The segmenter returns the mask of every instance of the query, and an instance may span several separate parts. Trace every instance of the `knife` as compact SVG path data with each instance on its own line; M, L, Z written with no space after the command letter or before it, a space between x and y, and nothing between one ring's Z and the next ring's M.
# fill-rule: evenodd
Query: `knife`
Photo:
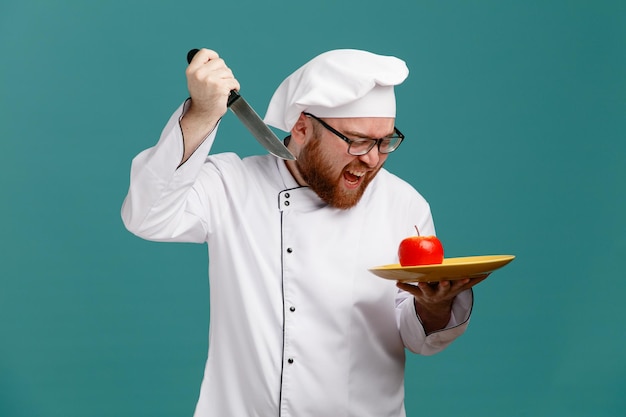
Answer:
M261 145L270 153L280 158L288 160L294 160L296 159L286 146L282 142L263 121L254 110L236 90L231 90L227 103L228 108L233 112ZM189 64L199 49L191 49L187 55L187 60Z

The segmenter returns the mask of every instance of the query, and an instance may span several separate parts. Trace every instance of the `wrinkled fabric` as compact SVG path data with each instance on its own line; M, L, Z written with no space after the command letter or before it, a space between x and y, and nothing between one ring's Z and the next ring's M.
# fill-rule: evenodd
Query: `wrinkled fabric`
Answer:
M157 145L139 154L132 162L130 189L121 210L125 227L142 238L158 241L208 243L210 306L209 352L194 417L279 417L404 417L404 386L405 349L425 356L439 352L466 330L472 304L472 291L463 292L454 302L452 319L446 329L426 336L415 310L412 296L397 289L394 282L374 276L367 268L397 262L397 247L402 238L414 233L414 224L425 234L435 234L429 204L408 184L382 168L356 207L348 210L333 209L322 202L312 190L297 184L282 161L270 155L241 158L231 153L207 156L218 130L214 130L186 163L178 167L184 151L179 120L184 109L182 105L167 124Z
M396 57L380 55L365 51L352 49L339 49L325 52L315 57L291 74L278 86L269 103L264 120L268 124L289 133L302 112L308 112L320 117L396 117L396 104L394 86L401 84L407 77L409 73L408 67L404 61Z

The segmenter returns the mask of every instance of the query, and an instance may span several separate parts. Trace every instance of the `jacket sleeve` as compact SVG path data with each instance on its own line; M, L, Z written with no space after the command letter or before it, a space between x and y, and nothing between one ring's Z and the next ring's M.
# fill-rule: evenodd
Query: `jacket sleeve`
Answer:
M444 329L436 331L427 335L425 332L415 308L414 299L412 295L403 291L399 292L396 304L398 321L401 337L406 348L412 352L423 355L432 355L443 350L465 331L469 323L473 302L473 292L471 288L457 295L453 302L451 318L447 325Z
M155 146L140 153L132 160L129 189L122 206L121 215L125 227L134 234L147 240L190 242L202 243L206 240L206 222L203 215L204 209L202 200L193 186L203 167L206 157L215 138L217 125L194 153L184 164L180 165L184 151L184 145L180 121L187 107L188 101L181 105L171 117L164 129L158 142Z

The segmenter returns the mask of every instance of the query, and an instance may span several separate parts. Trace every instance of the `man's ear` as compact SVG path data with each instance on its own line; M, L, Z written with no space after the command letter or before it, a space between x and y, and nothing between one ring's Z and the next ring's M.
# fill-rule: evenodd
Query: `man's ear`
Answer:
M291 139L296 142L297 146L301 146L305 143L307 136L309 136L313 127L311 123L309 118L302 112L295 124L291 130Z

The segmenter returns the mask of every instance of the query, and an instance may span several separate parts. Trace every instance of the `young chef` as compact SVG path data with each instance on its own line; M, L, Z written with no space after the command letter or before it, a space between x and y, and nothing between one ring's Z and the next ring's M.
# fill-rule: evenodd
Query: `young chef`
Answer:
M435 234L429 205L414 188L382 167L391 152L396 151L404 138L395 125L396 103L393 89L409 75L405 63L397 58L356 50L333 50L314 58L283 81L271 99L264 121L290 134L286 142L297 161L285 161L268 154L241 159L233 153L207 155L218 134L219 121L226 111L229 92L240 85L216 51L201 49L186 70L190 98L171 116L156 146L140 153L132 162L130 188L122 208L122 218L128 230L148 240L207 243L209 256L210 310L209 352L195 416L396 417L404 416L404 379L405 349L425 356L439 352L466 330L473 301L471 289L480 279L441 282L438 286L396 284L368 273L368 267L397 262L397 244L417 228L424 234Z

